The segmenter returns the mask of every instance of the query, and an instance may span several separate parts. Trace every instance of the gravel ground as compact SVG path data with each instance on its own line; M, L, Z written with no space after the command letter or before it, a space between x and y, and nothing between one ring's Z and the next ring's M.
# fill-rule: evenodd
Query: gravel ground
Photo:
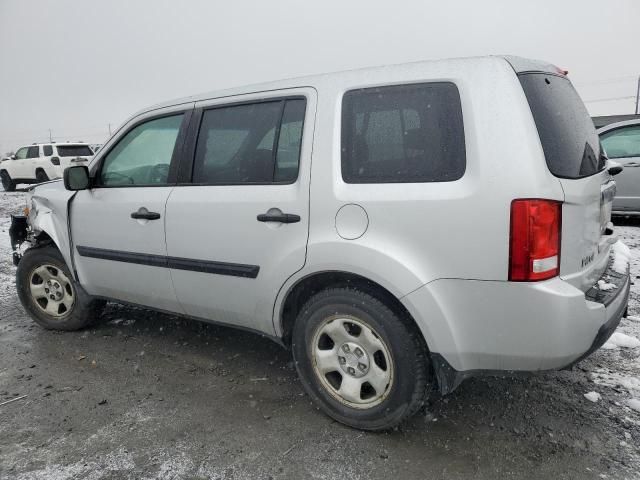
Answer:
M396 431L374 435L338 425L314 408L300 386L289 353L267 339L255 335L111 303L94 328L69 334L42 330L31 321L18 302L8 243L8 214L24 204L23 193L0 193L0 402L27 395L22 399L0 406L0 479L72 479L275 478L356 479L377 478L481 479L640 478L640 413L627 406L632 397L640 398L640 348L602 349L571 370L516 378L480 378L467 381L452 395L432 400L426 409ZM640 223L624 222L618 231L633 251L633 276L640 279ZM618 331L640 338L640 320L624 319ZM640 315L640 283L632 287L630 315ZM591 403L583 394L595 391L602 397Z

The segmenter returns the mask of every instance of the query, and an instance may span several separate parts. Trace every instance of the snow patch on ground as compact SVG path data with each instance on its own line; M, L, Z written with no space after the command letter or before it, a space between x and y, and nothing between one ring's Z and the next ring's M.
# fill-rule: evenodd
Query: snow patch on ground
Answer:
M588 400L595 403L601 399L601 395L598 393L594 391L584 394L584 397Z
M640 412L640 399L634 398L632 398L627 401L627 406L628 406L634 410Z
M612 372L608 370L601 369L594 371L591 375L592 379L595 384L613 388L622 387L629 391L632 395L636 395L640 396L640 379L637 377L627 376L618 372Z
M610 350L615 349L619 347L628 348L635 348L640 347L640 341L635 337L627 335L623 333L618 332L614 332L607 342L602 346L603 349Z

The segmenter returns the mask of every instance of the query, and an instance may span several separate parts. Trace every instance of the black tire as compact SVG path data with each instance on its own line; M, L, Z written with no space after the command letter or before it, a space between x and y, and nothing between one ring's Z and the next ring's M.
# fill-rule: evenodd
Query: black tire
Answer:
M337 421L355 428L372 431L386 430L394 427L417 412L424 404L431 389L431 371L426 346L420 333L412 320L396 313L387 305L368 292L347 288L331 288L316 294L301 308L292 333L292 350L297 370L305 390L326 414ZM350 318L371 328L376 339L381 340L391 357L390 366L391 378L378 402L370 407L350 406L348 401L336 397L336 387L331 388L332 382L336 383L337 375L345 375L348 367L343 356L338 363L343 372L338 370L323 375L316 370L314 356L315 341L328 342L320 333L328 325L338 319L341 327L347 326L347 334L351 339L353 327L349 322ZM365 357L373 359L380 351L372 353L365 348ZM335 346L338 357L342 354L344 344ZM333 349L331 337L327 348ZM373 360L368 362L373 373ZM357 395L362 401L362 388ZM362 373L350 368L356 375ZM360 337L355 336L355 346ZM367 378L356 379L359 383Z
M22 305L36 323L47 329L70 331L81 329L92 323L99 315L106 302L92 298L82 288L72 277L61 254L55 246L48 244L27 249L18 265L16 282L18 293ZM44 298L36 299L31 292L31 285L44 287L44 280L38 282L39 276L34 272L44 267L50 272L58 271L52 278L64 279L67 283L60 288L64 281L59 281L58 288L63 291L61 295L69 300L70 307L61 308L56 315L51 315L44 310L44 306L48 305L48 299ZM49 289L45 295L49 297Z
M38 169L36 172L36 179L37 183L42 183L50 180L48 176L44 170Z
M2 171L1 173L0 171L0 179L2 183L3 189L8 192L12 192L16 190L16 185L14 181L12 180L10 176L6 171Z

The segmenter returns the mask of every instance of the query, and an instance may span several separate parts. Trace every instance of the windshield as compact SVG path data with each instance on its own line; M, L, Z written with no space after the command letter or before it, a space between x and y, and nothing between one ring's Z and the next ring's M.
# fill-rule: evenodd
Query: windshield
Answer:
M549 170L557 177L573 179L590 176L604 169L604 158L601 154L599 140L593 123L581 99L567 78L552 74L540 73L525 73L518 76L533 114Z
M59 157L66 157L89 156L93 156L93 152L88 145L67 145L63 146L58 144L57 149Z

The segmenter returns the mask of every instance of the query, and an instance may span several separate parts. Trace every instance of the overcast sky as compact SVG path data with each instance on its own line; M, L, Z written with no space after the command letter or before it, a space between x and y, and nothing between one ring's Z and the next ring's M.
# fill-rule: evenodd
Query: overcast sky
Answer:
M469 0L465 1L287 0L170 1L166 0L0 0L0 149L3 153L22 144L48 140L50 128L55 140L102 142L108 135L108 123L114 128L131 114L149 104L205 91L280 78L353 68L439 58L505 53L547 60L566 69L592 114L633 113L637 77L640 73L640 0Z

